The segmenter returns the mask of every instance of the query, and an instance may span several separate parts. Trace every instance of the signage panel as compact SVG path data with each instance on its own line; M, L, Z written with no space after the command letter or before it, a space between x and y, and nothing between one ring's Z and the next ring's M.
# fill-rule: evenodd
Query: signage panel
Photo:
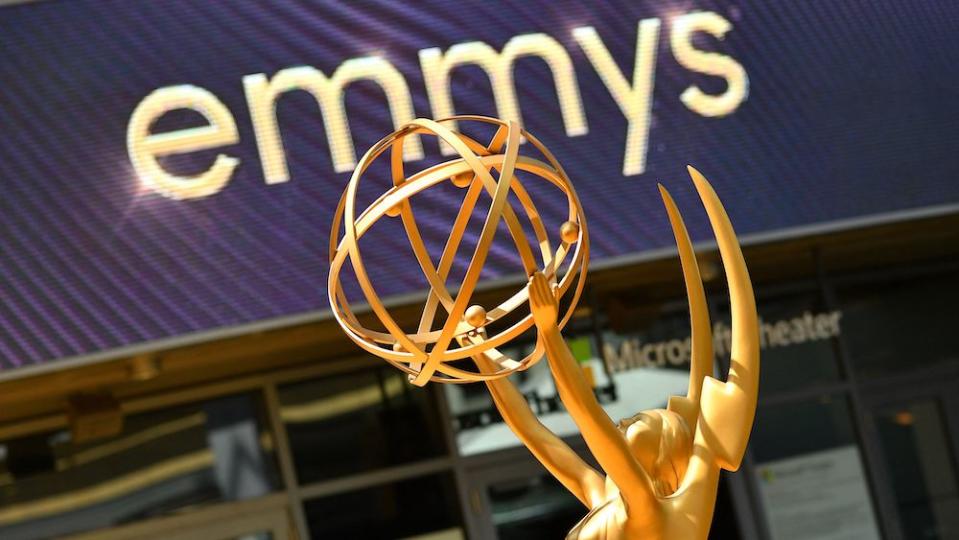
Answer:
M655 184L663 181L683 208L699 206L683 166L692 162L712 180L741 235L784 234L809 226L828 226L903 212L949 211L959 204L959 149L958 53L953 25L959 4L925 1L904 12L899 1L873 2L868 9L847 4L614 1L600 4L535 0L509 6L486 2L251 2L74 0L24 3L0 7L0 183L0 369L6 370L133 347L254 324L270 324L326 310L327 240L333 210L359 153L406 119L455 113L496 115L520 120L557 155L576 185L588 217L595 264L607 264L673 246ZM452 188L426 196L422 233L433 248L442 244L461 195ZM391 268L389 280L377 280L381 296L413 294L423 290L419 268L396 265L387 249L365 254L371 268ZM435 141L423 139L404 148L410 170L445 158ZM515 277L518 267L505 249L488 262L488 278ZM694 240L710 239L705 213L684 211ZM386 177L362 195L371 200L390 184Z

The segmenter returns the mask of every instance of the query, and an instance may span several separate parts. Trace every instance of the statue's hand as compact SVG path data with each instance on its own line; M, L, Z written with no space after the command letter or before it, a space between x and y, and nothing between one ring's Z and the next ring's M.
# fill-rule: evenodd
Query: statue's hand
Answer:
M557 330L558 310L558 305L552 289L542 272L537 271L530 277L529 284L529 295L530 305L534 321L541 333L553 330Z

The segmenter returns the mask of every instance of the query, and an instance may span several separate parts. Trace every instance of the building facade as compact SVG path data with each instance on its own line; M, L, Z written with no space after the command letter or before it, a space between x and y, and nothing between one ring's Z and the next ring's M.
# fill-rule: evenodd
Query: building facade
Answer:
M601 5L532 2L509 6L443 2L403 5L172 2L115 4L76 0L14 3L0 7L3 136L0 140L0 225L0 539L12 538L558 538L586 513L504 426L483 385L412 386L387 362L361 354L330 317L326 291L329 222L358 155L397 125L416 117L468 112L517 119L558 156L582 199L594 248L585 293L563 334L613 420L663 405L688 384L689 326L682 277L655 183L661 181L675 194L694 239L709 299L718 377L728 370L730 326L723 270L684 165L691 161L712 180L743 242L761 321L762 362L759 410L742 470L722 477L711 537L727 539L950 538L958 536L959 348L954 307L959 303L959 108L951 95L959 52L949 22L959 15L950 3L923 3L905 17L896 1L866 7L703 3L613 2ZM373 280L399 322L418 321L425 285L389 232L377 232L366 256ZM512 378L544 423L590 460L543 361ZM512 252L497 243L476 298L485 305L525 284ZM422 232L429 248L441 249L461 194L448 186L424 197ZM422 138L404 146L403 157L411 171L448 159L436 141ZM533 189L547 223L563 219L548 190ZM361 196L371 201L391 184L374 168ZM520 355L533 345L520 339L508 351Z

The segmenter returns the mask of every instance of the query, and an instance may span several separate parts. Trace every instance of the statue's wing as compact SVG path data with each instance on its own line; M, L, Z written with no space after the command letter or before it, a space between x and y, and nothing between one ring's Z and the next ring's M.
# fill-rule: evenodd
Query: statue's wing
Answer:
M758 398L759 350L758 318L753 291L739 243L723 206L709 182L695 169L690 166L688 170L708 214L718 245L728 284L732 319L731 363L727 381L722 382L710 376L704 378L700 400L700 417L697 426L698 434L716 456L717 465L731 471L738 469L744 454L753 422Z
M677 413L685 419L691 431L695 430L699 416L701 395L704 379L713 373L713 349L710 319L704 289L694 251L687 230L680 214L672 198L661 184L659 187L676 241L685 282L690 314L691 334L691 358L690 377L686 396L670 396L668 409Z

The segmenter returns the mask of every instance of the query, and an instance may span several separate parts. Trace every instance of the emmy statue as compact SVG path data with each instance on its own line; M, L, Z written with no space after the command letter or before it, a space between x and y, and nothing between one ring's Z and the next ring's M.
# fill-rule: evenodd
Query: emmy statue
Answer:
M515 122L476 116L461 116L439 121L416 119L375 144L359 162L336 210L330 244L329 296L334 316L347 335L360 347L406 372L412 384L485 382L506 424L537 458L589 511L568 535L567 539L704 539L708 534L716 499L720 470L737 471L745 451L758 399L759 343L754 296L741 251L722 204L706 179L690 166L689 172L711 221L728 281L733 322L731 363L726 383L713 378L712 336L704 290L688 233L673 200L661 185L660 189L678 247L688 297L692 337L691 372L686 396L670 396L667 408L641 412L616 424L605 414L561 334L583 290L588 260L589 241L583 209L569 180L553 154ZM391 315L374 290L359 249L359 240L384 215L400 219L414 254L430 286L417 330L406 332ZM545 355L563 404L581 431L589 449L605 473L595 470L541 423L506 375L529 367ZM528 284L491 310L470 303L500 221L504 221L528 277ZM446 181L464 190L463 202L436 265L420 234L410 199L419 192ZM565 193L569 217L558 228L559 241L555 250L537 207L522 181L534 176ZM414 135L435 135L459 156L411 175L404 173L402 155L404 138ZM484 190L492 200L462 283L452 291L445 284L478 198ZM372 162L388 151L393 186L358 214L355 207L359 183ZM379 328L366 328L351 308L340 273L347 261ZM510 358L497 349L527 331L536 332L536 348L524 358ZM456 123L483 123L494 133L486 145L456 129ZM518 154L523 137L539 157ZM526 232L535 233L536 257ZM510 193L520 205L511 206Z

